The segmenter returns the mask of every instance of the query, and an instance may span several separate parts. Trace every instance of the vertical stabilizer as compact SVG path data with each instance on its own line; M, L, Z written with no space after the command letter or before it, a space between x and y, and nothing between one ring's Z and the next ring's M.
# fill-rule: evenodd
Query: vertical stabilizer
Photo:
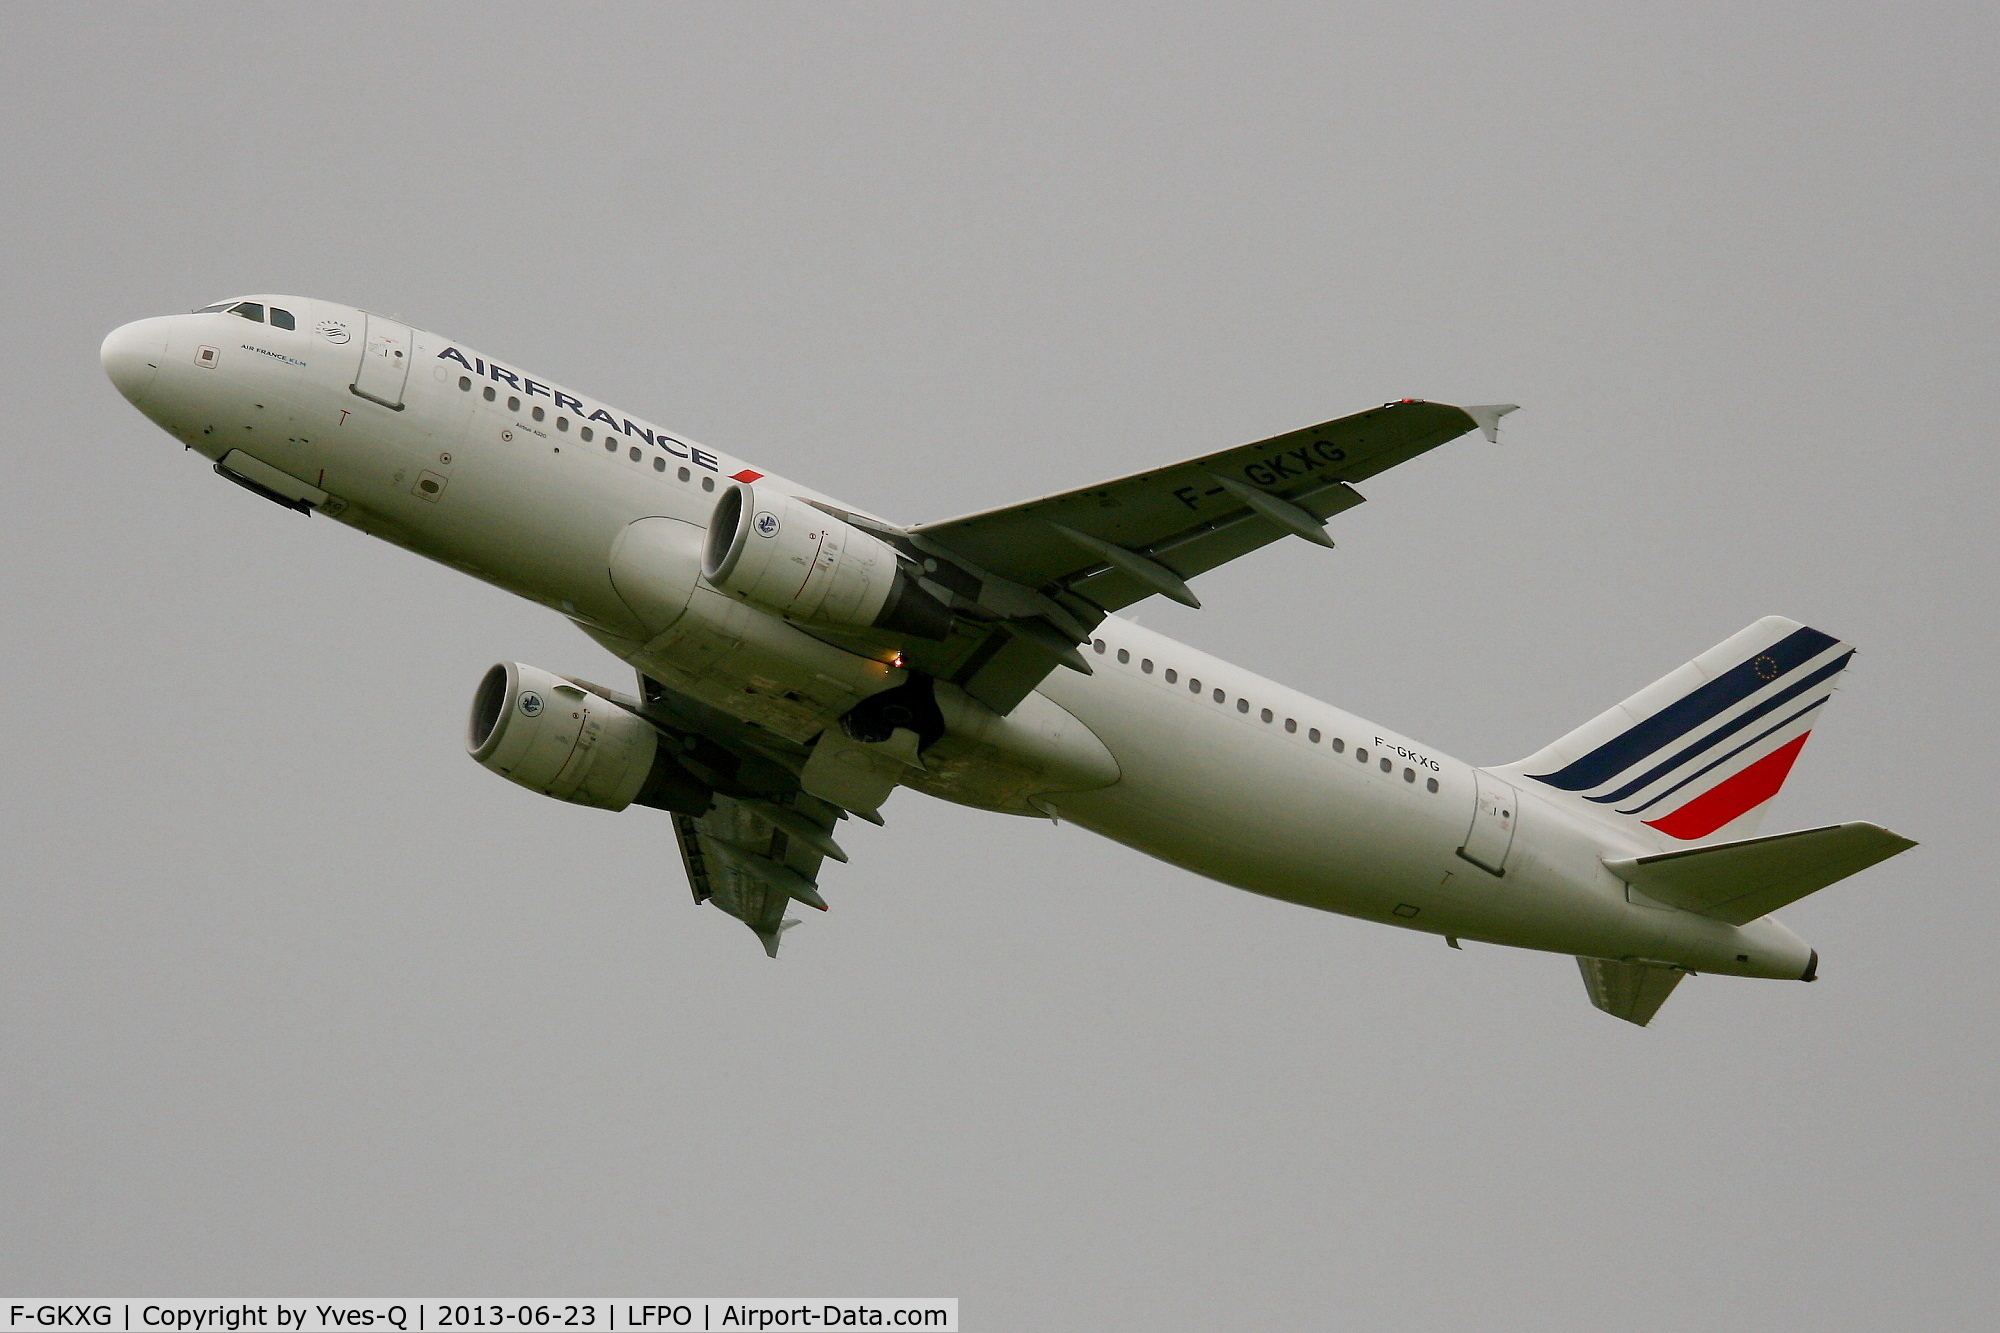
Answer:
M1767 803L1779 790L1855 650L1836 638L1781 616L1762 619L1520 763L1496 771L1522 779L1545 795L1568 799L1606 819L1644 828L1668 845L1718 835L1739 838L1755 835Z

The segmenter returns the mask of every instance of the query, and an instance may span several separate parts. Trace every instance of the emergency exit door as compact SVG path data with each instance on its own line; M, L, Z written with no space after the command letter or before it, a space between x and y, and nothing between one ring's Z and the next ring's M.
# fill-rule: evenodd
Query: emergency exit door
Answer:
M1481 770L1475 770L1476 798L1472 821L1459 855L1496 875L1503 874L1518 820L1517 793L1512 787Z
M404 393L413 352L411 331L407 326L368 313L360 363L351 389L355 394L395 410L402 410Z

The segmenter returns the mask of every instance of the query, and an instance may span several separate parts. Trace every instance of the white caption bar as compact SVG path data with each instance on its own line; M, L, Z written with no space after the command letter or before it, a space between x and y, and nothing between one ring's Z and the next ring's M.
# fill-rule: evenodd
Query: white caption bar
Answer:
M122 1333L404 1333L673 1333L677 1330L714 1331L824 1329L915 1329L959 1333L957 1298L863 1298L435 1299L131 1299L95 1300L0 1298L0 1333L52 1333L57 1330Z

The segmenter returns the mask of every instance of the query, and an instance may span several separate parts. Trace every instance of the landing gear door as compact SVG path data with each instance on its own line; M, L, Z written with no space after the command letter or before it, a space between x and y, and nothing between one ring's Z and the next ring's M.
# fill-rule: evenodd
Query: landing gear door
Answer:
M1475 811L1463 845L1457 852L1461 857L1496 875L1504 874L1506 860L1514 838L1518 815L1517 793L1512 787L1483 771L1475 770L1476 788Z
M351 389L357 395L395 410L402 410L404 393L413 352L411 330L405 325L368 313L365 317L366 330L359 366Z

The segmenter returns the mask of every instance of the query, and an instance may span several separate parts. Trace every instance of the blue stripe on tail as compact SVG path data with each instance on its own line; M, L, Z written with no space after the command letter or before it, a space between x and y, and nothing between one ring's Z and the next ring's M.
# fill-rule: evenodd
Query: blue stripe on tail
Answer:
M1831 693L1818 698L1732 750L1636 807L1618 813L1637 816L1697 780L1822 706L1830 699Z
M1528 775L1562 790L1576 792L1600 785L1667 746L1838 642L1829 635L1803 626L1784 639L1711 680L1665 708L1550 775Z
M1742 714L1733 720L1608 794L1591 796L1585 799L1599 803L1614 803L1625 799L1687 762L1695 758L1756 720L1843 670L1855 653L1851 650Z

